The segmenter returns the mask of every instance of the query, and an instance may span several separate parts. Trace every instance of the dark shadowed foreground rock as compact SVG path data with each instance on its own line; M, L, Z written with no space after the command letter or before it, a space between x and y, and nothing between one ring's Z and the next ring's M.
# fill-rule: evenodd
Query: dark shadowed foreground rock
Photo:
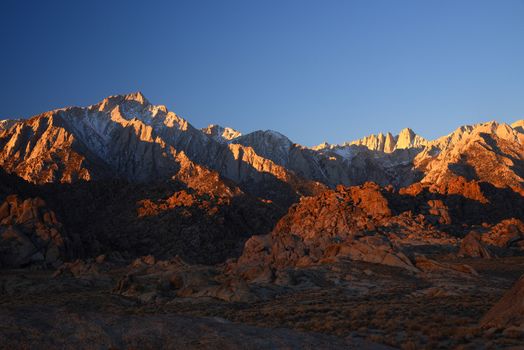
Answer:
M424 272L429 273L444 273L449 275L456 274L460 274L468 276L478 276L478 272L473 268L469 265L463 264L448 264L439 262L422 255L416 255L414 259L415 261L415 266Z
M64 256L65 247L70 243L67 238L61 234L62 226L57 219L54 212L48 209L45 202L40 198L28 198L23 200L16 195L9 195L0 206L0 266L13 267L23 267L31 265L52 266L59 266Z
M476 232L472 231L465 236L461 243L460 249L458 255L462 257L472 257L491 258L491 254L484 244L481 240L481 236Z
M186 263L177 256L169 261L163 261L144 263L144 257L136 260L129 266L125 275L119 279L112 291L115 294L147 303L152 302L160 302L174 298L197 298L208 297L230 302L248 302L256 299L246 282L238 276L228 276L221 274L221 270L213 266L197 265L191 265Z
M483 328L499 328L518 327L524 336L524 274L516 283L488 312L481 320L480 323Z
M46 307L30 308L13 311L1 311L0 316L0 343L3 347L13 349L27 348L34 349L49 349L53 348L72 349L250 349L391 349L388 347L367 342L359 338L345 339L314 333L307 333L286 329L271 329L231 323L223 319L190 317L167 314L145 315L122 315L91 313L81 314L68 312L63 309L54 309Z

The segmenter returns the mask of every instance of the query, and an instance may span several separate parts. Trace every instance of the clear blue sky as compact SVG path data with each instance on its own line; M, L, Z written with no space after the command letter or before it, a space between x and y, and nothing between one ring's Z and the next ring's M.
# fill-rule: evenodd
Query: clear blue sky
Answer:
M508 121L524 118L524 0L449 0L271 1L229 0L143 1L0 0L0 117L28 116L63 106L92 104L111 94L142 91L151 102L165 105L198 127L213 123L234 127L244 132L260 129L274 129L287 135L295 142L312 145L325 141L337 143L381 131L397 132L407 125L423 136L431 138L450 132L459 125L494 119Z

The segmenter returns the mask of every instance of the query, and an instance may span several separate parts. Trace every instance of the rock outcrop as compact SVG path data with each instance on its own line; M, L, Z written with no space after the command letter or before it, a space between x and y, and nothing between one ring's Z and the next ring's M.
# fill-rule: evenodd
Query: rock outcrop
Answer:
M409 270L416 270L404 247L411 251L414 244L435 244L440 243L449 247L444 249L451 253L465 227L481 227L481 234L471 230L461 241L459 256L491 258L493 254L491 246L499 247L497 254L512 255L510 249L520 249L522 240L521 231L523 227L521 221L516 219L501 219L509 215L520 216L518 210L511 212L505 209L506 201L481 189L478 182L469 182L462 178L456 178L444 187L415 184L399 191L389 188L383 188L373 183L350 187L338 186L336 190L326 191L317 196L304 198L297 204L292 206L284 217L277 224L270 235L252 237L247 241L239 265L265 265L277 268L289 266L305 266L345 258L402 267ZM455 232L455 239L441 230ZM486 221L502 222L491 227Z
M71 244L61 231L63 230L62 224L58 221L54 212L48 209L45 202L40 198L28 198L24 200L15 195L10 195L0 206L0 267L25 267L31 265L37 265L43 267L55 267L61 264L64 258L67 246Z
M288 266L304 266L326 262L336 259L344 258L401 267L415 271L416 269L406 255L398 248L393 246L386 235L376 233L376 228L393 216L387 200L382 193L380 187L372 183L368 183L361 186L348 188L339 186L336 191L327 191L315 197L305 198L291 208L285 216L280 220L271 234L266 236L254 236L247 241L238 263L242 266L260 264L280 268Z
M472 231L465 236L461 243L460 249L458 255L462 257L474 257L487 258L491 258L492 256L488 249L481 240L481 236L479 233Z
M503 220L489 229L490 230L482 235L482 241L486 244L501 248L513 248L517 250L524 250L524 223L518 219L513 218Z
M520 332L522 333L522 327L524 327L524 276L522 276L509 291L505 293L503 297L488 311L480 321L480 325L484 328L501 328L516 327L521 328Z
M135 260L128 268L128 273L118 281L113 289L113 293L144 302L158 302L176 298L201 298L205 297L230 302L249 302L257 299L244 279L237 276L224 275L217 267L188 264L178 257L165 261L159 261L151 260L147 261L143 258Z
M422 255L416 255L414 259L415 266L422 271L428 273L459 274L475 276L478 276L478 272L470 266L465 264L451 264L441 263Z
M401 130L398 135L394 136L389 132L385 134L380 133L377 135L373 134L358 140L350 142L344 145L353 145L364 146L370 150L374 151L378 151L386 153L391 153L399 149L411 149L409 148L419 149L425 147L429 142L415 133L409 127Z
M233 129L228 127L224 127L217 125L212 124L207 127L200 130L204 131L203 132L214 139L219 142L227 142L237 138L242 135L239 131Z
M424 174L421 182L436 184L445 183L456 176L462 176L470 180L477 180L490 183L497 187L520 187L523 180L524 172L522 165L524 158L524 152L521 146L524 136L518 128L514 129L509 124L492 122L462 127L450 134L429 143L423 151L419 153L413 161L414 167Z
M524 203L524 196L519 192L507 187L503 188L494 187L491 183L474 180L468 180L461 176L451 178L446 182L437 184L421 183L415 183L399 190L400 200L393 203L393 207L403 210L408 208L415 213L428 214L434 216L430 219L434 225L494 225L506 220L516 220L524 217L524 211L520 208Z

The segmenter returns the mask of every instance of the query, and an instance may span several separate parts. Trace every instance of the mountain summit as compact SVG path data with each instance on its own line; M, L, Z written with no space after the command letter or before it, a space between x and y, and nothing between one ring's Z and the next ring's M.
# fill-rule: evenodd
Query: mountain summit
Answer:
M326 142L320 145L314 147L311 149L319 150L331 148L332 149L341 149L352 145L365 147L372 151L377 151L387 153L391 153L399 149L422 148L428 144L427 140L417 134L409 128L403 128L398 135L394 136L389 132L385 134L381 133L377 134L372 134L363 138L354 141L346 142L341 145L331 145Z
M212 124L207 127L201 129L203 132L214 139L219 142L227 142L237 138L242 135L239 131L228 127L223 127L219 125Z

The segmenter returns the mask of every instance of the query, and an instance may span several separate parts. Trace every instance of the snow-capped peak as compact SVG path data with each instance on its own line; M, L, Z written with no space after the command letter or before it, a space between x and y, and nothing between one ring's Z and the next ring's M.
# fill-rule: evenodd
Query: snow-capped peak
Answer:
M6 119L4 120L0 120L0 131L9 129L10 128L15 124L21 120L15 119Z
M201 131L217 141L223 143L230 141L242 135L241 132L231 128L213 124L211 124L205 128L202 128Z

